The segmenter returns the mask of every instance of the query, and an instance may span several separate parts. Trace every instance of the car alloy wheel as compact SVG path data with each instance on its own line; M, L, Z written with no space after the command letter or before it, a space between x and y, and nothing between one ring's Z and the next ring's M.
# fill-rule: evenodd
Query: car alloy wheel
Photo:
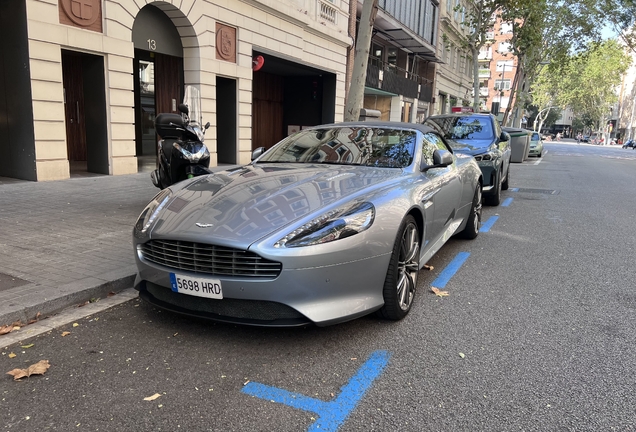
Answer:
M460 234L461 237L468 239L475 239L478 235L481 224L482 202L482 191L481 186L479 183L476 188L474 197L467 223L464 229Z
M498 206L501 201L502 179L502 172L498 172L495 181L495 183L492 195L487 195L485 201L486 204L490 206Z
M419 229L413 216L408 215L402 223L395 242L384 285L383 293L385 304L378 312L380 316L387 319L396 320L404 318L408 313L412 305L415 293L419 268L420 242Z
M509 189L510 173L510 164L508 164L508 168L507 172L506 177L502 184L502 190L507 190Z

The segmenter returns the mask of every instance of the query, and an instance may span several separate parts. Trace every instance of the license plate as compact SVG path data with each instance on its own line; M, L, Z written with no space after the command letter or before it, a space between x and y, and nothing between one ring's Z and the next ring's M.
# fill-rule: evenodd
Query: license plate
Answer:
M172 291L185 294L208 298L219 299L223 299L222 289L220 280L216 279L201 277L194 277L171 273L170 276Z

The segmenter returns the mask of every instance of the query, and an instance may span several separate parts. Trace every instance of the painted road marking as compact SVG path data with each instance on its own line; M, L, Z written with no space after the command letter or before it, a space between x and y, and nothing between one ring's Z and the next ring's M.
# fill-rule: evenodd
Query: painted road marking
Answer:
M386 351L375 351L346 385L342 387L339 396L330 402L326 402L297 393L290 392L286 390L254 382L250 382L242 388L242 392L259 398L284 404L294 408L312 412L318 414L318 419L309 427L308 432L328 431L335 432L340 427L362 398L373 382L382 372L388 364L390 354Z
M510 188L509 191L512 192L518 192L519 190L519 188Z
M492 227L497 220L498 220L499 216L492 216L484 223L483 223L480 229L480 232L488 232Z
M437 278L433 281L432 286L439 288L444 288L448 282L456 273L468 258L471 254L467 252L460 252L445 268Z
M505 199L501 205L503 207L507 207L512 203L513 199L514 198L510 197L506 199Z

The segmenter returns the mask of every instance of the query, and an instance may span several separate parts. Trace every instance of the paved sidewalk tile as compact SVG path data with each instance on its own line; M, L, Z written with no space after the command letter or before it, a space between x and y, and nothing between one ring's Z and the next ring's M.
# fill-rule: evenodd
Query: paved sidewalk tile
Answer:
M132 286L135 269L131 238L132 227L137 217L144 207L158 191L151 183L148 172L123 176L99 176L47 182L0 181L0 325L19 320L26 322L39 312L43 315L53 314L75 302L81 303L93 297L105 296L110 291L118 291Z

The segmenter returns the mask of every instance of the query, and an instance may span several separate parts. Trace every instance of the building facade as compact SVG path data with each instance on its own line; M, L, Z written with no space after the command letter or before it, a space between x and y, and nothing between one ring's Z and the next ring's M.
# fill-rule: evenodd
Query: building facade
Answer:
M435 77L435 64L439 61L435 48L438 37L439 8L437 0L379 0L379 9L375 20L366 77L363 107L368 112L375 112L379 120L391 121L420 122L431 112L431 107ZM358 17L362 8L362 1L358 1Z
M0 176L36 181L66 179L76 170L112 175L136 173L143 160L155 161L157 137L154 128L154 115L164 112L176 112L186 84L196 86L201 93L203 121L212 123L206 134L212 165L248 163L252 148L272 145L296 128L341 120L344 111L346 55L352 40L348 34L349 0L184 0L162 1L128 0L4 0L0 4L0 29L5 45L1 53L0 110Z
M461 40L466 36L466 27L461 25L465 20L465 7L462 0L442 0L440 4L440 36L437 42L437 53L441 62L436 67L434 114L450 113L453 107L472 106L473 82L473 59L468 49L462 48Z
M516 71L517 59L511 51L510 39L512 35L513 27L511 23L503 22L499 17L493 17L493 27L487 34L488 43L481 48L479 56L480 99L481 103L480 110L489 111L496 115L502 122L504 111L515 103L511 99L511 89Z

